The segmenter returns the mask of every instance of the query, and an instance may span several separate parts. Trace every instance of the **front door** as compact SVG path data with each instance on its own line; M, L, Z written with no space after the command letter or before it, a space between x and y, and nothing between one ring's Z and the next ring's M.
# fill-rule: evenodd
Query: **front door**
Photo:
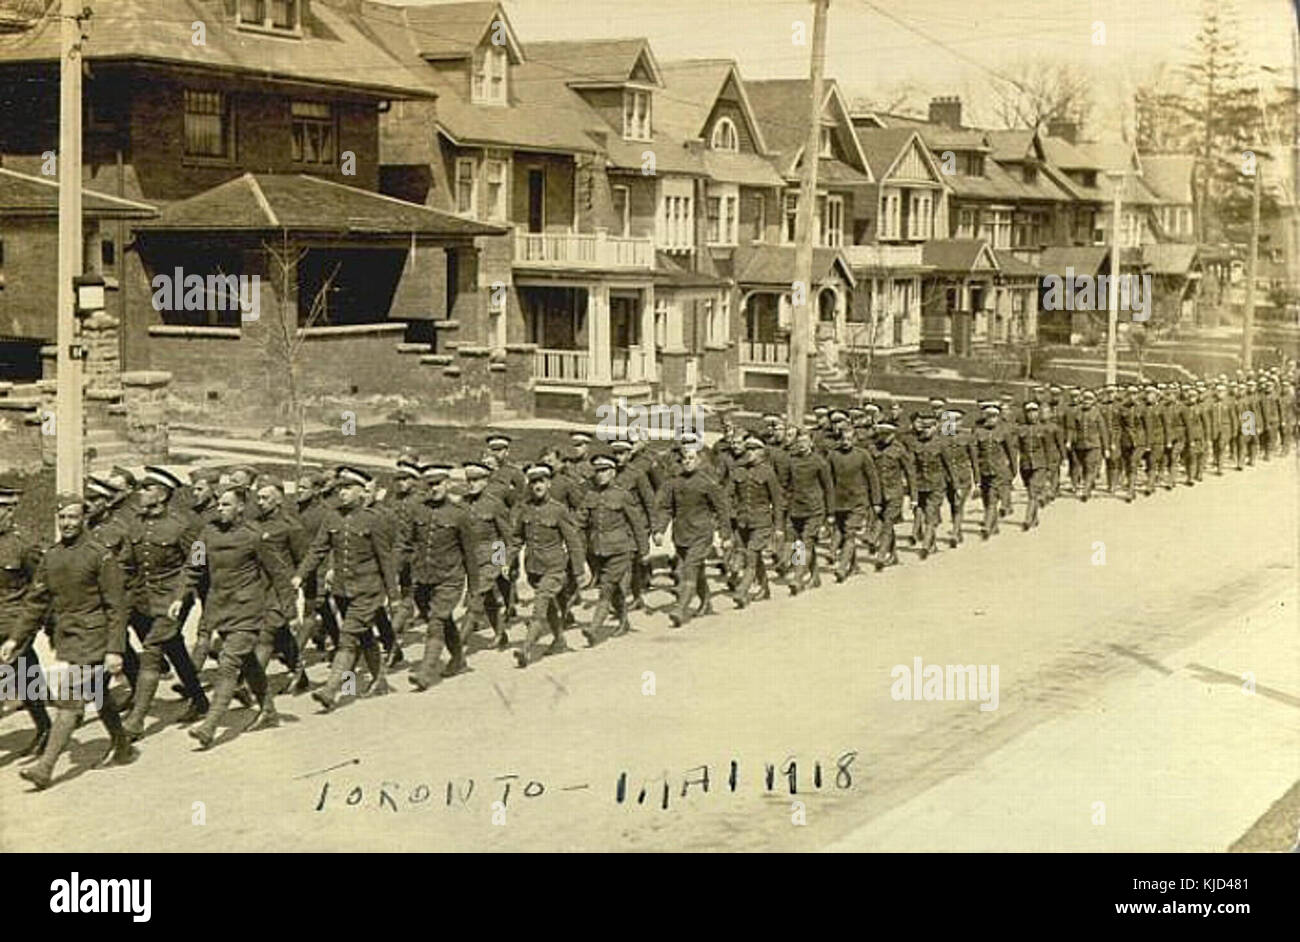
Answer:
M640 299L635 296L610 294L610 325L611 377L615 380L626 380L640 378L637 374L638 370L631 362L640 355Z
M544 231L545 209L545 172L541 169L529 169L528 174L528 222L529 232L539 233Z
M832 291L823 289L818 298L818 319L816 331L816 339L818 364L827 370L836 368L838 361L838 335L836 318L837 295Z

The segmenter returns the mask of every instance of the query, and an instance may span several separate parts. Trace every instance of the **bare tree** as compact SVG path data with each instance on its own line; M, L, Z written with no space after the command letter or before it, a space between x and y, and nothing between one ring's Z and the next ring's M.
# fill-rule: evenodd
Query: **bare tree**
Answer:
M855 392L855 401L860 405L865 401L874 366L874 356L879 329L883 321L883 316L871 313L867 322L854 322L849 325L849 337L850 353L845 359L846 372ZM866 355L860 352L862 345L861 341L865 341Z
M1038 128L1056 120L1070 120L1081 126L1086 124L1092 112L1094 80L1085 69L1075 64L1046 58L1023 59L1002 73L1006 77L990 79L992 106L997 118L1008 128Z
M305 431L305 405L302 388L301 355L308 330L325 318L328 310L328 298L341 264L337 262L313 296L305 317L300 320L295 288L299 263L308 253L308 249L291 249L286 233L279 247L263 242L268 271L274 282L276 298L272 311L258 313L259 318L264 318L262 342L268 368L287 380L288 400L281 405L290 415L294 431L294 453L296 473L302 472Z

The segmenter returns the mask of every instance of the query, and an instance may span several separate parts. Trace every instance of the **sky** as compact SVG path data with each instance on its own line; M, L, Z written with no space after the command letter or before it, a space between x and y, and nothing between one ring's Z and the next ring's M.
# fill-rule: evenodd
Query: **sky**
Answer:
M915 101L922 104L932 95L961 94L972 124L993 122L988 109L990 70L1004 74L1026 59L1047 57L1076 63L1096 75L1097 123L1117 125L1116 102L1159 63L1182 61L1199 25L1201 0L830 0L827 37L827 74L835 78L849 97L878 96L903 84L916 85ZM505 0L506 11L522 40L646 36L659 60L693 57L735 57L747 78L807 76L810 45L794 45L792 23L805 21L810 44L812 5L808 0ZM1236 0L1242 45L1251 61L1280 66L1290 75L1292 64L1293 0ZM1104 45L1094 44L1094 24L1104 24ZM917 31L905 28L873 8L881 8Z

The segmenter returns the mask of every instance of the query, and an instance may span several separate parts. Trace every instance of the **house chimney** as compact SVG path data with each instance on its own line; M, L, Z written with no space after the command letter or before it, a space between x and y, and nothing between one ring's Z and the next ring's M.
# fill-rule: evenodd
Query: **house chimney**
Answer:
M1077 122L1065 119L1056 119L1048 122L1048 136L1063 138L1071 144L1077 143L1078 131L1079 130Z
M953 128L961 128L962 104L959 96L939 96L931 99L929 107L929 123L941 124Z

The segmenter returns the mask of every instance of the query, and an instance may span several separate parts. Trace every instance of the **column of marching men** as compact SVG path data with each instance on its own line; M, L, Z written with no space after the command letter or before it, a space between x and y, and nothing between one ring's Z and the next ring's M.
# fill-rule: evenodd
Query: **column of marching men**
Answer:
M1300 426L1293 361L1280 367L1187 382L1085 388L1035 386L1020 404L1007 392L969 416L938 397L907 416L895 400L844 410L818 406L803 426L770 415L746 433L724 417L722 438L709 448L691 431L660 447L639 434L609 442L577 430L521 468L512 461L508 435L491 434L481 455L456 467L403 453L387 490L359 467L301 475L288 495L281 480L248 467L194 470L187 484L165 467L146 467L139 481L125 468L87 479L83 493L57 496L58 542L45 549L13 526L20 491L0 488L0 660L35 662L35 636L45 630L55 661L119 677L97 708L111 743L100 765L126 764L146 733L181 724L202 750L212 746L233 701L257 711L245 731L278 726L276 695L308 693L326 713L347 696L376 697L390 691L386 673L406 663L402 643L423 633L423 651L406 676L417 693L466 670L471 646L509 648L519 668L568 648L564 631L579 627L588 647L626 634L669 551L675 599L665 611L674 628L713 612L711 579L725 579L726 594L739 609L769 598L778 579L793 596L821 586L823 567L840 583L860 572L862 556L878 571L898 563L899 525L921 561L938 551L944 507L948 509L948 546L961 545L967 501L978 493L983 511L978 533L989 540L1012 511L1015 482L1025 491L1025 531L1066 488L1084 502L1101 488L1126 500L1219 474L1291 452ZM85 696L66 686L57 700L32 696L22 702L36 729L19 774L39 789L47 787L84 713ZM172 719L147 729L160 683L169 676L185 707ZM533 601L519 630L519 583L530 586ZM188 648L181 633L196 603L197 630ZM582 591L594 590L591 615L579 625ZM216 661L209 690L199 677L209 661ZM274 659L286 670L267 676Z

